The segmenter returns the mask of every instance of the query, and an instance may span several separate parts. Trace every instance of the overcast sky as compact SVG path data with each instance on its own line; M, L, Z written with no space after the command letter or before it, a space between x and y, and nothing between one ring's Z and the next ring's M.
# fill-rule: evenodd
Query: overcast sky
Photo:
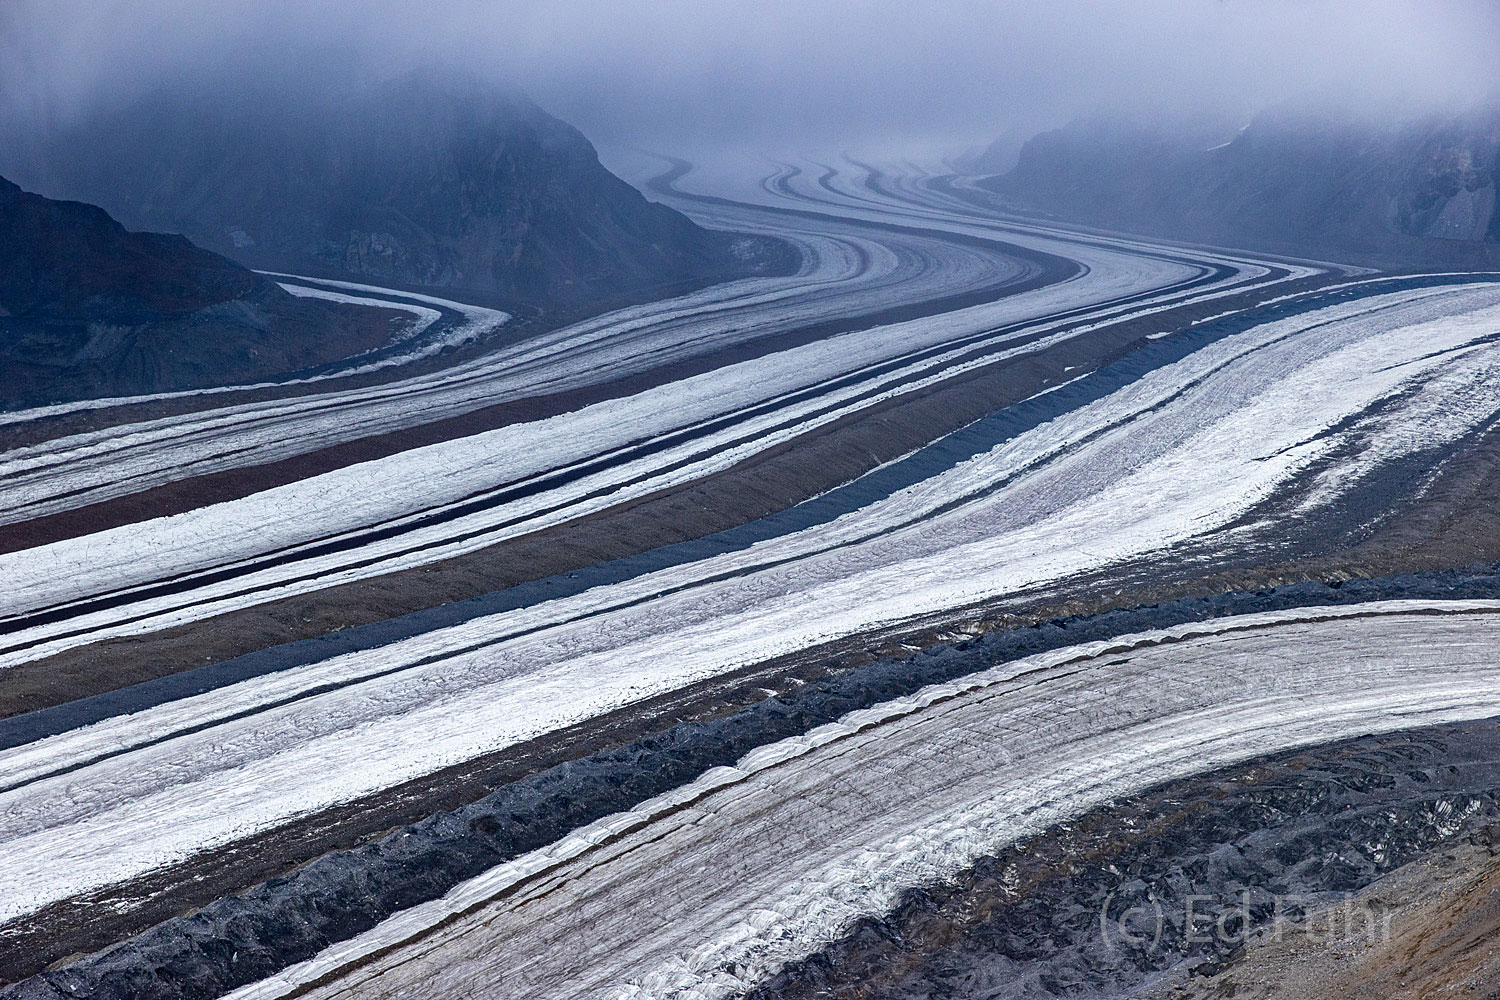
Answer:
M63 113L101 93L117 95L159 80L232 64L245 72L280 72L287 61L322 64L316 50L344 52L381 72L436 61L518 81L536 101L601 143L671 150L721 143L768 147L966 145L1008 131L1034 131L1107 104L1187 111L1223 109L1236 113L1308 94L1383 111L1412 100L1458 106L1495 90L1500 3L1465 0L1133 0L1129 2L852 0L624 0L518 2L355 0L321 3L316 0L0 0L0 83L8 107Z

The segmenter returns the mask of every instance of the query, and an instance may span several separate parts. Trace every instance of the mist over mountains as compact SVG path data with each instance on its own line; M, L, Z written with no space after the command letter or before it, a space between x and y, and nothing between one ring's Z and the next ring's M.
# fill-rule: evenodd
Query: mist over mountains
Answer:
M253 267L366 282L464 291L513 303L576 304L666 293L673 288L750 273L775 256L769 244L705 230L670 208L653 203L602 167L589 140L520 95L464 75L424 69L375 83L302 86L303 81L243 80L212 86L183 82L166 85L121 105L102 104L0 163L0 171L44 194L99 204L131 229L183 233L199 245Z
M100 206L112 222L57 209L52 223L75 225L56 274L38 275L39 255L8 282L58 290L48 312L0 316L0 349L13 359L11 401L68 398L94 377L106 392L152 391L289 372L381 346L380 322L328 303L294 302L254 269L431 291L550 323L746 275L786 273L796 256L779 241L711 230L648 198L601 166L596 149L769 156L798 147L941 160L985 135L999 138L988 151L956 160L1007 208L1108 228L1406 266L1436 261L1483 265L1497 253L1496 152L1500 113L1453 113L1457 94L1480 100L1494 80L1478 39L1493 34L1495 11L1476 4L1377 4L1358 17L1337 5L1150 2L1119 9L1071 3L1004 10L978 2L919 12L900 5L757 6L710 16L682 3L501 10L471 2L419 14L394 1L362 0L339 10L275 3L191 18L168 2L96 7L20 0L0 11L0 119L11 135L0 149L0 175L45 198ZM87 262L99 280L130 274L130 294L101 294L74 284L70 263ZM1287 94L1316 94L1343 112L1313 112ZM1077 116L1104 94L1118 101L1115 112ZM183 239L123 241L124 232L179 234ZM1394 111L1402 100L1421 106L1424 116ZM24 226L6 234L24 243L37 237ZM224 281L245 290L217 298Z
M926 5L884 0L749 0L736 4L706 4L684 0L497 3L473 0L418 6L406 0L348 0L339 4L263 0L254 4L214 4L211 17L188 0L10 0L0 7L0 114L61 123L98 105L151 93L165 83L211 89L215 76L294 78L305 91L348 84L351 66L394 75L418 66L439 66L515 86L605 150L630 147L687 155L695 149L728 148L766 152L852 150L871 155L984 144L1013 128L1022 140L1112 102L1137 111L1250 112L1307 95L1383 114L1411 102L1443 108L1497 89L1492 43L1500 34L1500 7L1486 0L1139 0L1129 3L1063 0L1040 4L961 0Z
M330 87L329 78L184 80L120 102L102 101L62 126L25 131L0 156L0 263L0 404L11 406L64 401L94 393L129 395L249 381L300 370L387 346L396 332L388 311L292 296L254 270L434 290L517 309L544 322L672 294L709 283L795 267L795 254L778 240L707 230L672 208L652 202L602 166L589 140L521 95L461 74L428 70Z
M1204 240L1253 241L1409 257L1414 261L1460 252L1491 253L1500 239L1500 214L1495 211L1500 158L1500 108L1488 107L1450 115L1425 115L1398 122L1370 119L1299 105L1285 105L1257 115L1236 129L1223 119L1168 123L1094 116L1039 134L1023 145L1014 168L979 182L1014 206L1089 224ZM976 158L970 168L979 174L1004 154L1000 148Z

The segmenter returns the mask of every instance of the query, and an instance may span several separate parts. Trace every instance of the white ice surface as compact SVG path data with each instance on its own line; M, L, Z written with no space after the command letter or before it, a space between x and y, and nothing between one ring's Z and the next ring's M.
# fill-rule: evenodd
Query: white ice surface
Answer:
M1040 654L848 715L829 726L755 750L737 762L473 878L438 900L397 913L375 928L231 996L235 1000L273 1000L280 997L465 997L483 993L539 997L714 998L735 996L843 933L860 917L885 913L910 887L940 883L1018 839L1147 786L1277 751L1347 737L1500 714L1500 602L1391 601L1357 607L1295 610L1198 623Z
M1470 386L1450 374L1500 322L1500 289L1485 286L1358 300L1228 338L933 478L832 522L725 555L254 680L41 741L0 760L0 783L18 782L114 748L138 747L107 760L0 795L0 898L20 900L21 913L63 893L123 880L194 852L737 667L828 640L963 606L1196 538L1230 523L1317 460L1339 454L1341 420L1378 402L1421 402L1431 423L1422 443L1461 434L1485 413L1426 401L1423 393ZM332 681L344 687L236 721L225 716ZM182 727L216 722L199 732L140 746ZM433 662L375 679L372 674L430 658Z

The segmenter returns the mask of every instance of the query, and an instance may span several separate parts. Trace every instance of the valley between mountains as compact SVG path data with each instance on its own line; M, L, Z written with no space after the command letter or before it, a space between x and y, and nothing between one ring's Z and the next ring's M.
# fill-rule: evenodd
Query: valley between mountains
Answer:
M1310 748L1426 727L1480 757L1459 729L1500 716L1495 627L1500 581L1474 566L1500 561L1495 426L1500 413L1500 274L1296 258L1136 237L1011 214L985 186L907 164L641 161L637 181L722 246L737 241L785 264L717 283L697 271L673 294L550 323L463 296L318 275L259 274L259 295L373 311L402 333L379 348L273 378L25 404L0 417L0 968L6 997L735 996L839 982L861 921L897 920L903 902L1126 797ZM1149 970L1132 964L1109 988L1135 989Z

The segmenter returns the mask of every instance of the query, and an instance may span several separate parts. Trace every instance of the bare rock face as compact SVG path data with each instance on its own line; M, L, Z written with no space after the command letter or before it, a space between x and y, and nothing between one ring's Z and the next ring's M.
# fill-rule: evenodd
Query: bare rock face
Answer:
M1402 232L1439 238L1500 243L1500 213L1495 212L1500 175L1500 112L1492 116L1470 116L1431 130L1416 149L1409 169L1393 185L1391 225Z
M630 296L755 270L730 252L730 236L702 229L673 209L653 203L603 168L592 145L577 131L520 97L471 79L421 72L381 84L328 89L234 82L211 93L175 90L80 121L54 138L18 169L41 191L98 202L131 227L184 233L198 244L257 268L384 283L468 291L525 303L581 303Z

